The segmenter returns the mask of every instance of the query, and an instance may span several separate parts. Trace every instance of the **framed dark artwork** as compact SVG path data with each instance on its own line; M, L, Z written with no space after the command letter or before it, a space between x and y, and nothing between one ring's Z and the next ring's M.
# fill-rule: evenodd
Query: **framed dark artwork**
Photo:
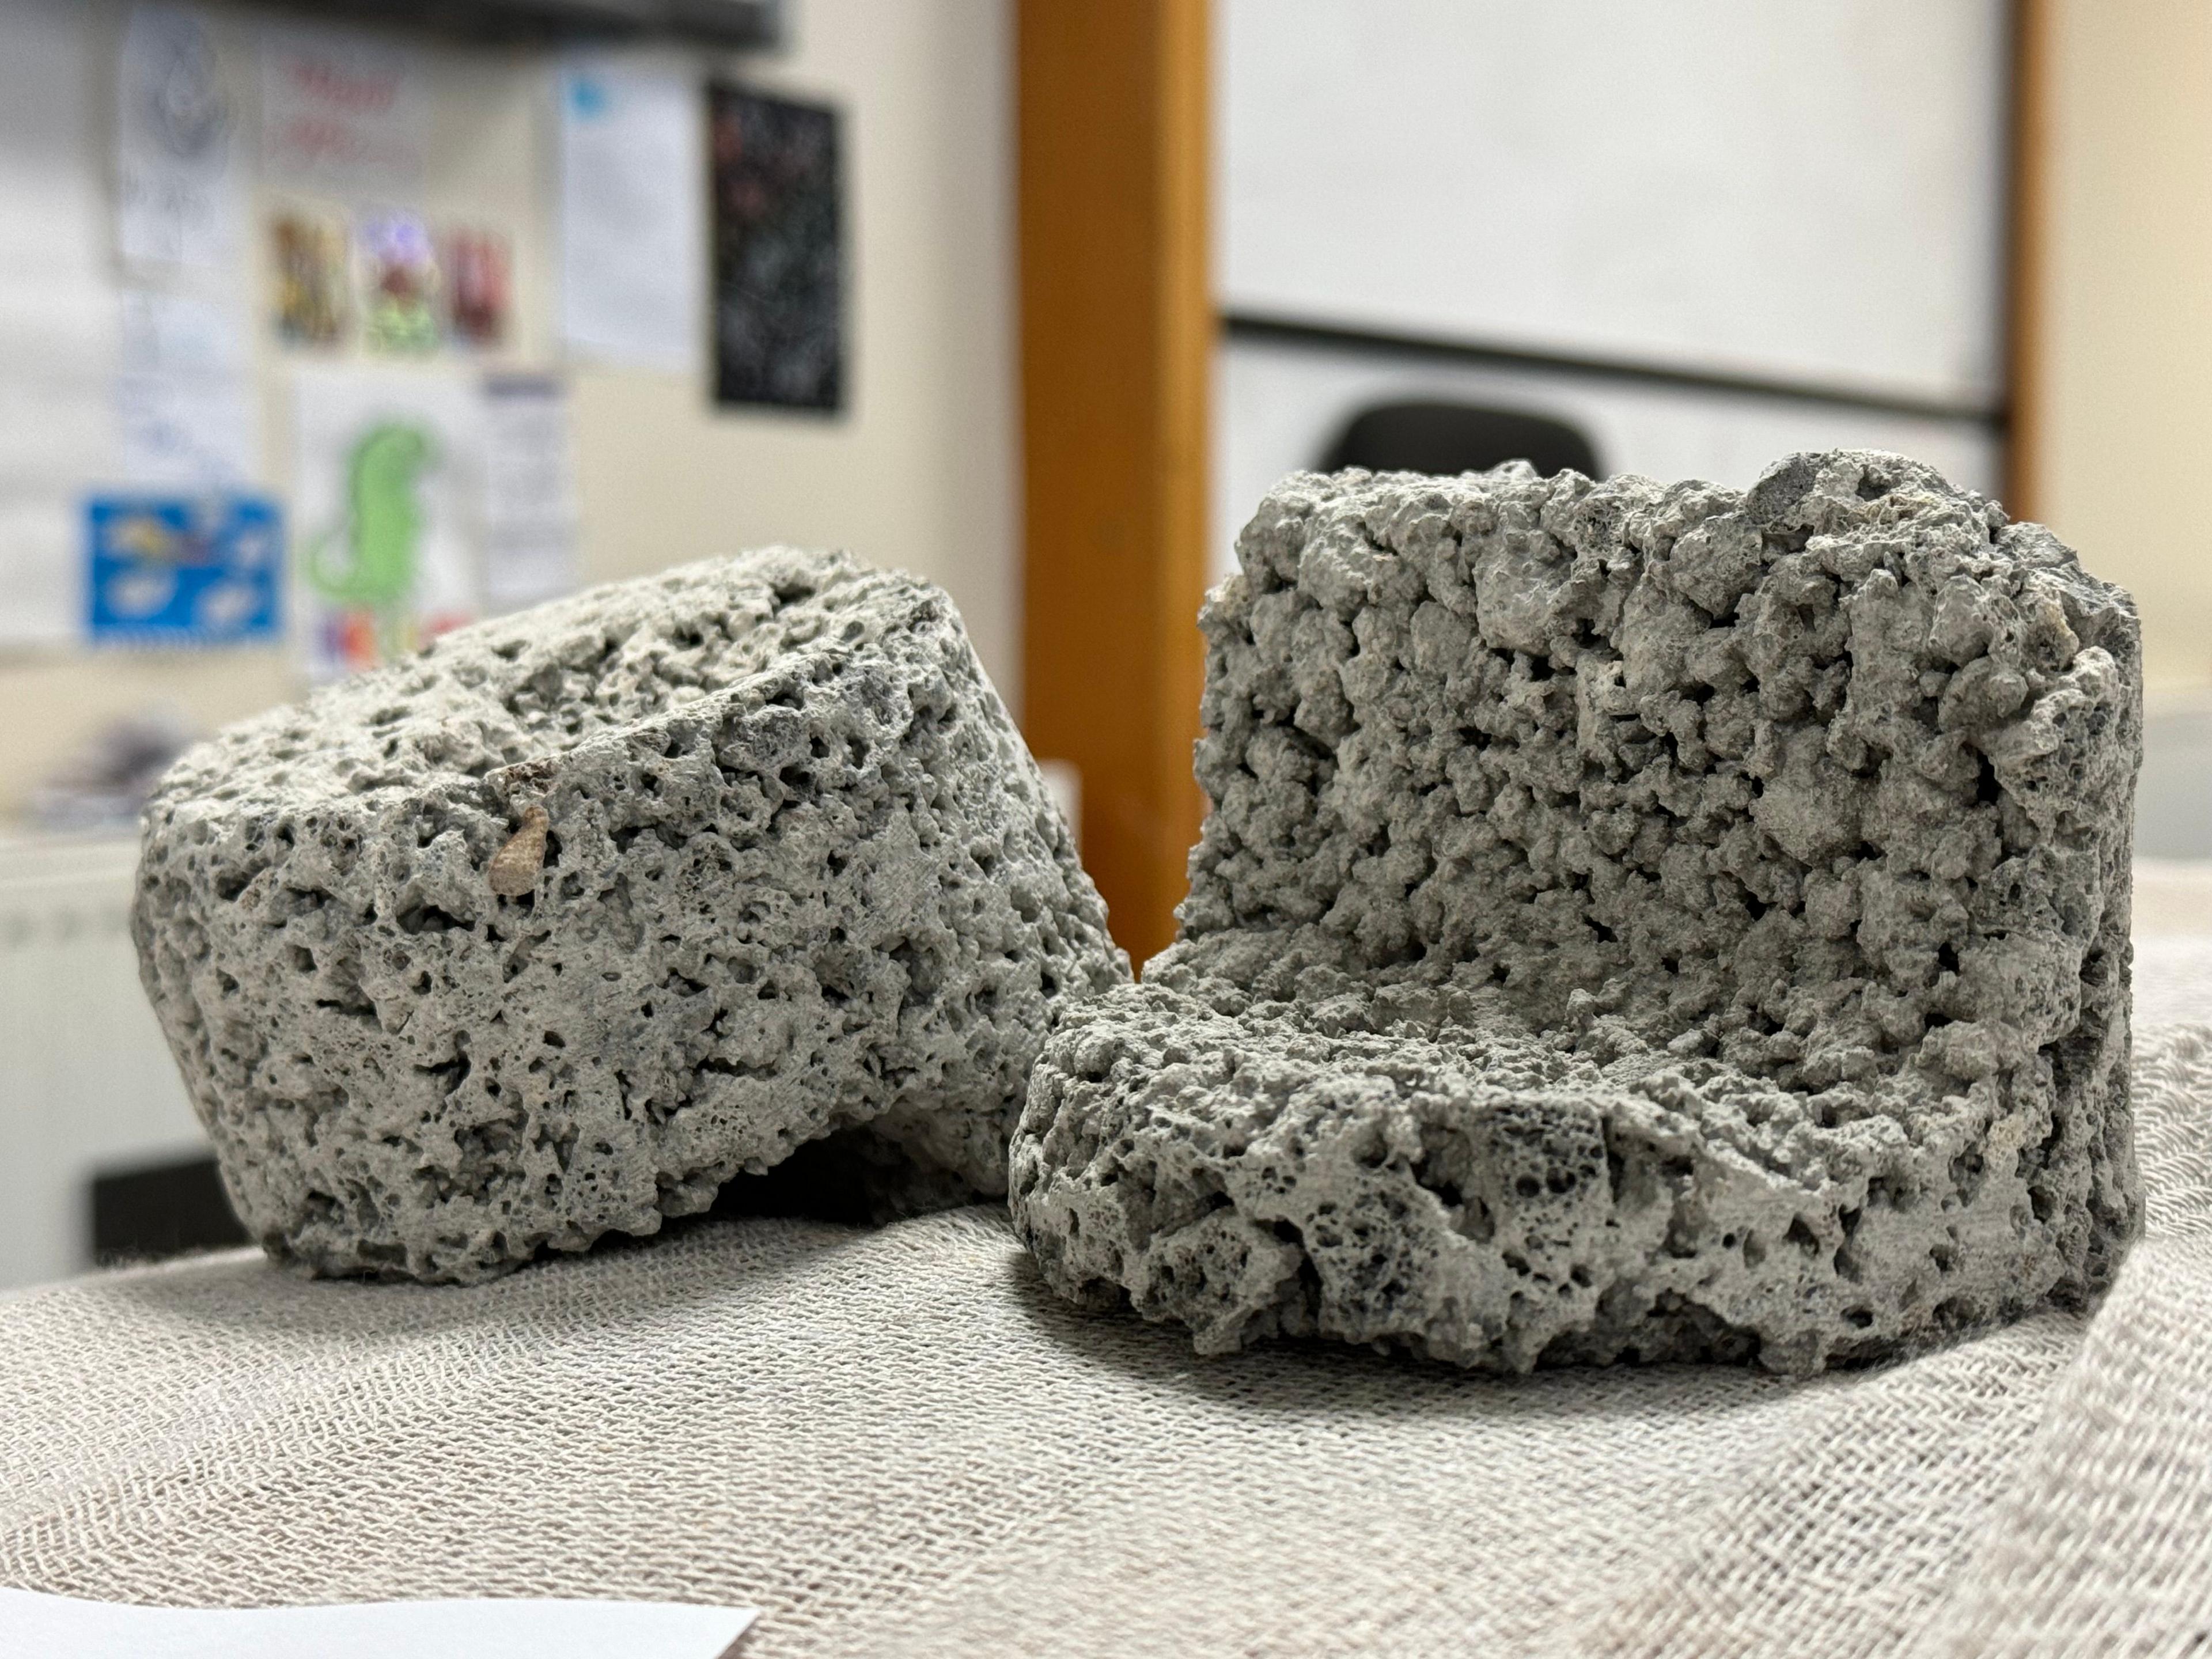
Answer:
M713 291L716 403L838 411L844 398L843 288L838 115L836 110L723 83L710 88L714 273Z

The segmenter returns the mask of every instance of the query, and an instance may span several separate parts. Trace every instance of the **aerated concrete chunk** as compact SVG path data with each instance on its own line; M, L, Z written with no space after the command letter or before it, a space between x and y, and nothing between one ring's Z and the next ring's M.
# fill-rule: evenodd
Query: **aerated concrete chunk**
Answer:
M149 809L134 926L145 981L246 1226L273 1252L320 1271L464 1281L706 1207L723 1182L829 1136L885 1208L955 1202L1005 1191L1005 1145L1041 1039L1068 1004L1127 981L1127 969L1044 785L940 591L836 556L772 550L607 588L445 637L416 657L232 730L178 763Z
M1177 941L1131 987L1073 1011L1041 1055L1012 1150L1012 1212L1049 1282L1065 1295L1187 1324L1202 1352L1312 1333L1499 1370L1560 1363L1752 1358L1784 1370L1875 1358L2105 1286L2136 1228L2141 1205L2127 1106L2130 817L2140 745L2139 632L2128 596L2087 576L2052 537L1897 456L1846 452L1789 458L1749 490L1533 475L1293 477L1264 503L1201 618L1210 648L1198 776L1212 799Z

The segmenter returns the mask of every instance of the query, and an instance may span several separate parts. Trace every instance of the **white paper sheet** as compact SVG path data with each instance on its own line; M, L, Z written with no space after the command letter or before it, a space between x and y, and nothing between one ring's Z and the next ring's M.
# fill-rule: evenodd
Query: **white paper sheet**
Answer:
M74 504L66 499L21 496L0 492L0 645L34 646L64 644L81 636L83 592L76 556L82 537Z
M135 487L222 488L249 485L258 477L258 434L252 399L243 381L234 377L126 374L117 377L116 398L120 429L119 482Z
M129 288L121 292L121 367L128 373L240 375L247 370L249 361L244 319L237 307L197 295L150 288Z
M271 26L264 30L262 49L262 152L265 172L276 182L354 194L404 197L420 187L427 163L431 100L422 56L409 46L376 36L307 26Z
M567 400L562 381L550 375L495 374L484 380L485 423L484 592L487 611L497 613L533 605L567 592L575 586L577 557L575 507Z
M115 204L118 251L126 262L209 270L225 268L236 256L244 213L245 183L237 153L236 117L207 27L195 11L174 6L143 4L132 8L125 30L117 75L117 181Z
M84 1601L12 1589L0 1589L0 1652L83 1659L418 1659L428 1654L465 1659L720 1659L732 1653L757 1617L757 1610L659 1603L534 1600L416 1601L228 1610L159 1608Z
M134 487L234 488L251 484L261 476L259 427L249 378L244 322L234 307L194 295L133 288L122 294L122 366L115 387L121 447L118 482Z
M118 444L112 394L118 330L105 135L85 123L84 110L99 98L86 9L68 0L0 0L0 646L58 643L77 637L82 623L80 566L82 499L89 486L113 468Z
M560 76L560 221L562 331L569 349L590 361L684 372L696 369L703 329L704 117L700 88L692 76L595 56L568 59Z
M435 634L477 617L482 611L481 544L483 499L483 404L474 380L446 373L331 366L297 369L291 535L295 554L295 614L310 674L328 679L412 649Z

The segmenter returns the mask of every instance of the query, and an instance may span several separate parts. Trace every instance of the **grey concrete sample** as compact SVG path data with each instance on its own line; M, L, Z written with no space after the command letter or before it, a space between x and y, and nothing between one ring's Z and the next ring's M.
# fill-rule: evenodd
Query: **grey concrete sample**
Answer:
M2138 625L2127 595L2087 576L2055 538L1898 456L1839 452L1788 458L1747 491L1504 468L1481 476L1293 476L1264 502L1200 619L1210 647L1197 774L1211 799L1177 939L1133 986L1072 1012L1042 1054L1011 1153L1012 1217L1049 1283L1068 1297L1185 1323L1208 1353L1279 1334L1321 1334L1494 1370L1622 1360L1751 1359L1789 1371L1877 1358L2103 1287L2139 1224L2128 1096L2130 816L2141 732Z
M532 1258L704 1209L723 1183L824 1138L879 1210L912 1209L1004 1193L1006 1144L1038 1044L1065 1006L1129 978L1060 817L943 592L845 558L774 550L611 586L443 637L418 656L239 726L189 753L166 778L148 813L134 923L144 980L246 1225L271 1251L319 1272L471 1282Z

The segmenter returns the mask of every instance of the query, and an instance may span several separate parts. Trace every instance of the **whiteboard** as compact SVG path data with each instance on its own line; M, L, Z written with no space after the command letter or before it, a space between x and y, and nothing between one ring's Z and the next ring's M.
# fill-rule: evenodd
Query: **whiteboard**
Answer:
M1738 489L1749 486L1771 463L1796 450L1832 447L1886 448L1925 461L1960 487L1996 494L2002 454L1994 429L1983 422L1887 413L1838 404L1558 373L1438 363L1346 350L1232 339L1217 355L1209 583L1220 580L1234 568L1234 538L1267 490L1285 473L1317 465L1352 415L1376 402L1436 398L1550 416L1577 426L1591 440L1605 472L1634 471L1667 482L1698 477Z
M2000 390L2008 35L2004 0L1223 0L1217 9L1217 290L1223 309L1982 407Z

